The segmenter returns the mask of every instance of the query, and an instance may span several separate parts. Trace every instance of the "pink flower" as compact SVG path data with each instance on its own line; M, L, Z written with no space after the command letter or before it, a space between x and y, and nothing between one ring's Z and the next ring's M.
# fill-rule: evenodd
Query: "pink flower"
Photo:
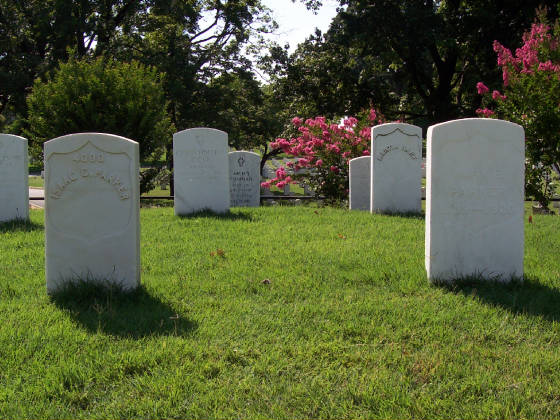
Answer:
M296 127L299 127L302 123L302 121L299 117L295 117L291 120L292 124Z
M362 154L364 156L370 156L370 151L367 149L363 151Z
M286 177L286 173L284 168L282 167L281 167L276 170L276 175L278 179L282 179Z
M323 160L321 159L319 159L317 160L315 165L318 167L322 166L323 164Z
M281 181L276 184L276 186L277 188L282 189L286 186L287 183L283 181Z
M498 90L494 90L492 94L492 98L495 100L499 100L498 99L502 100L502 101L506 99L506 96L501 94Z
M374 122L377 116L377 115L374 109L372 108L369 113L369 117L368 117L370 122Z
M333 165L333 166L330 167L331 172L336 173L340 172L339 171L339 168Z
M489 88L481 82L478 82L476 85L477 90L479 95L482 95L488 92L489 90Z
M345 158L349 157L351 154L351 152L349 151L344 152L342 153L342 157Z
M259 185L263 188L268 189L271 187L271 182L269 181L265 181L267 182L263 182Z
M490 118L494 113L493 111L487 108L481 109L480 108L476 110L476 112L479 116L483 116L485 118Z

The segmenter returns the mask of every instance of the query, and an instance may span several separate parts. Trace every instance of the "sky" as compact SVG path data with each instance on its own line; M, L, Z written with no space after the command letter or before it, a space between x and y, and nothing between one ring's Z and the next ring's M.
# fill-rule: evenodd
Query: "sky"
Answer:
M318 28L323 32L326 32L332 19L336 14L336 9L338 5L338 1L334 0L323 0L323 5L316 14L306 9L305 5L298 0L295 3L290 0L263 0L263 3L272 10L272 15L280 27L275 34L270 35L270 39L274 40L283 46L286 42L290 44L290 52L294 52L298 44L302 42Z

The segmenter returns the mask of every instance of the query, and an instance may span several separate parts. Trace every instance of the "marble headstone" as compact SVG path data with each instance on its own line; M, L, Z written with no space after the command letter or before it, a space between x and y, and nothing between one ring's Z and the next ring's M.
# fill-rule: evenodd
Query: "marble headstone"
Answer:
M372 127L372 143L371 152L372 156L371 171L371 212L421 212L421 189L422 137L421 127L403 123L389 123Z
M260 203L260 166L261 158L257 153L245 151L235 151L228 153L229 167L230 195L230 205L233 207L258 207Z
M523 224L524 204L524 130L517 124L499 120L474 118L452 121L432 126L428 129L425 252L425 262L428 278L432 281L450 281L470 276L506 281L523 276L524 238Z
M350 160L349 165L349 206L350 210L370 210L370 204L371 168L371 156L362 156Z
M192 128L173 134L174 178L174 206L176 215L186 215L206 209L219 213L224 213L228 211L230 206L228 151L228 138L227 133L216 129L206 128Z
M18 136L7 134L0 134L0 222L18 219L27 220L29 216L28 162L28 152L27 139Z
M45 201L46 270L47 292L55 292L64 282L78 280L115 283L126 289L136 288L140 284L139 209L139 145L134 141L114 135L95 133L81 133L63 136L46 142L44 147L45 167Z

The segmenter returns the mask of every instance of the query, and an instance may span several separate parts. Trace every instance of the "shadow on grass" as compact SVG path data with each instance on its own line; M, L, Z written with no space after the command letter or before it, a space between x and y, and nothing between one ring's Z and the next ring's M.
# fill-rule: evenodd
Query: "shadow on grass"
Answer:
M27 220L23 219L16 219L10 221L4 222L0 222L0 233L11 232L16 232L20 231L23 232L27 232L39 230L44 230L44 225L40 224Z
M560 289L545 285L538 278L526 277L523 282L517 280L510 283L505 283L493 281L485 281L478 279L473 279L460 281L454 284L449 284L441 283L436 285L455 293L460 293L466 296L475 296L485 303L508 310L514 314L536 316L542 317L549 321L560 321Z
M223 220L239 220L252 221L253 219L252 215L244 212L233 212L229 211L225 213L217 213L210 210L203 210L190 214L177 216L183 219L206 218L210 219Z
M90 332L101 332L105 334L136 339L148 336L168 335L187 336L198 327L196 323L178 314L172 307L153 296L142 286L133 291L125 291L118 286L81 281L80 282L68 283L57 292L50 296L51 301L59 308L67 311L75 322Z

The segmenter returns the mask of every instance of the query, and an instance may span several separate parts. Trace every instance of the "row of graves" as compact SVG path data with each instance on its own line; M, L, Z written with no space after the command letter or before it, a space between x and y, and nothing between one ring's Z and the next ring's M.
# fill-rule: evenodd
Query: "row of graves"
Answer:
M428 278L433 282L450 281L471 275L505 281L523 277L524 234L524 130L516 124L500 120L475 118L452 121L431 126L427 134L425 264ZM139 144L123 137L96 133L81 133L60 137L46 142L44 146L45 180L45 242L47 292L54 292L66 282L77 279L114 282L126 289L136 288L140 283L139 166ZM176 216L189 215L201 210L225 213L232 206L258 206L260 190L260 156L251 152L228 152L227 134L216 129L196 128L178 132L173 136L174 159L174 207ZM392 123L373 127L371 156L350 161L350 207L384 213L421 213L422 133L420 128L408 124ZM18 136L0 135L0 221L28 218L27 141Z

